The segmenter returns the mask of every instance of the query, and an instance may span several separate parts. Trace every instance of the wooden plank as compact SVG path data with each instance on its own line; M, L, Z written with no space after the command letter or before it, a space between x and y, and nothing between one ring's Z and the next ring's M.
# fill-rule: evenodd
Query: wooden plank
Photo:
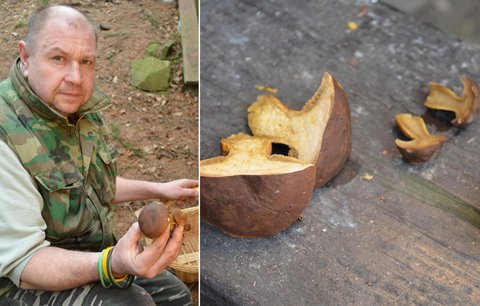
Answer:
M198 83L199 63L199 59L198 38L199 34L198 29L198 18L195 0L179 0L179 7L182 47L183 58L184 80L185 84Z
M458 76L466 74L480 82L480 46L466 43L391 9L383 4L370 5L368 13L361 18L356 15L365 2L324 0L295 2L280 0L273 2L204 0L202 4L201 22L201 159L219 155L219 140L234 133L248 131L246 108L262 93L255 90L255 85L269 85L279 89L278 97L290 107L300 109L318 86L324 71L329 71L343 84L349 96L353 128L353 149L344 171L327 186L316 191L304 213L302 222L298 222L271 239L234 239L203 223L201 230L201 283L202 305L323 305L327 304L388 305L392 304L475 305L480 303L480 170L480 120L461 130L443 124L429 124L431 131L445 134L448 138L437 159L424 165L411 166L404 163L394 145L399 133L394 126L394 114L405 112L421 115L426 112L423 102L428 92L428 81L440 82L460 93L463 89ZM347 31L347 21L355 21L360 25L357 31ZM373 176L372 182L361 179L366 172Z

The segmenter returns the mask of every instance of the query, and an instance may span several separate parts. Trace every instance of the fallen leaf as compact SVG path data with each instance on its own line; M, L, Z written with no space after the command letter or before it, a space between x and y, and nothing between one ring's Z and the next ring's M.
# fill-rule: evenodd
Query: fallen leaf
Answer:
M269 92L273 94L277 94L278 90L278 89L273 87L260 85L255 85L255 88L258 90Z
M352 31L354 31L358 29L358 25L357 23L353 21L349 21L347 24L347 28Z
M373 180L373 176L367 173L365 173L362 178L363 180L367 181L371 181Z
M143 150L145 154L153 154L155 152L155 148L152 146L150 145L148 145L144 147Z
M348 60L347 63L348 65L353 67L357 66L357 60L354 58L352 58Z
M368 11L368 5L366 5L362 6L362 7L357 14L358 17L363 17Z

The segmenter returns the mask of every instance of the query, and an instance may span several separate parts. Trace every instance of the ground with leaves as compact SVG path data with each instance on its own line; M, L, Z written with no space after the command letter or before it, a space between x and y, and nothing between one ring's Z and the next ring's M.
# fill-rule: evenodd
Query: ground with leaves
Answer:
M183 177L198 178L198 87L188 87L182 82L181 41L178 29L179 15L177 5L156 0L123 1L119 0L99 1L66 1L89 15L97 25L99 37L96 73L96 84L113 99L113 105L105 113L111 124L111 129L114 141L121 153L118 164L120 176L156 181L167 181ZM168 56L172 63L171 89L164 93L149 93L138 90L130 85L130 62L135 59L143 58L145 48L151 43L167 44L171 40L175 41ZM17 56L17 43L25 35L28 15L45 2L56 3L58 1L14 1L0 0L0 40L1 44L0 79L7 78L10 67ZM119 206L116 212L116 229L122 235L135 219L133 211L143 206L146 202L136 202ZM188 200L177 204L181 206L196 205L196 201ZM196 301L196 285L192 289Z

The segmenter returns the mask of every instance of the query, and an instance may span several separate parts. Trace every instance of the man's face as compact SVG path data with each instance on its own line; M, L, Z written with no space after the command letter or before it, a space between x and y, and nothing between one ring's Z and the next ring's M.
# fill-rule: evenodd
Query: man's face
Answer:
M88 101L92 95L94 84L94 75L96 55L96 42L92 28L88 25L80 27L74 27L61 18L53 18L46 23L39 33L36 39L36 46L20 46L24 42L20 42L19 49L21 59L24 67L23 72L34 92L46 103L50 105L60 113L66 116L77 112L81 105Z

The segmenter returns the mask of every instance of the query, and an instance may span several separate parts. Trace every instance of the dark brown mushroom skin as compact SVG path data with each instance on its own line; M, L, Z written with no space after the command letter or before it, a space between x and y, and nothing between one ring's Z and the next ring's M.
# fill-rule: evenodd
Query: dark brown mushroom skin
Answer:
M143 234L148 238L153 239L157 238L162 235L165 231L169 229L170 225L169 212L165 206L161 204L147 204L142 210L138 218L139 227Z
M398 139L395 140L395 144L405 161L411 164L417 164L426 162L436 157L438 154L446 138L444 135L431 135L427 128L423 118L419 116L414 116L409 113L402 113L395 116L395 121L400 130L409 138L413 140L405 141Z
M416 150L406 149L401 147L397 145L397 148L401 154L403 159L410 164L419 164L424 163L433 159L437 156L443 144L443 142L434 146L420 150Z
M269 175L235 175L223 177L201 177L200 190L201 208L201 216L204 221L218 228L224 233L234 237L245 238L270 237L279 233L298 219L310 200L315 182L315 167L312 165L302 170L290 173Z
M342 170L351 152L352 140L352 136L351 115L348 101L348 97L344 90L342 85L333 77L334 91L334 97L335 101L333 105L333 109L323 135L322 144L316 164L316 181L315 188L322 187Z

